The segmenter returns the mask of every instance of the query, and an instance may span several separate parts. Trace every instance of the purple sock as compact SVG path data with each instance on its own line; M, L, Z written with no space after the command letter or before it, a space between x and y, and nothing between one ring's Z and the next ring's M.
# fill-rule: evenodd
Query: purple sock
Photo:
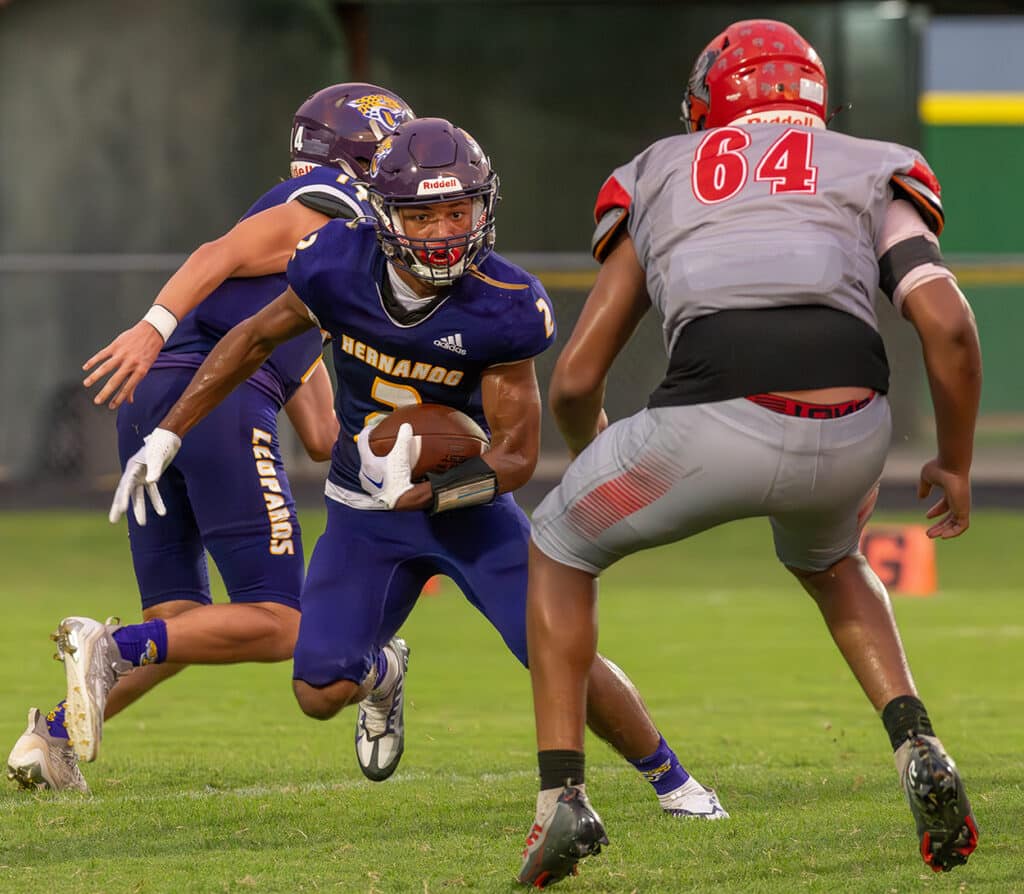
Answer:
M386 653L381 648L377 653L375 661L376 672L377 674L374 686L375 689L380 686L384 680L388 669L388 661Z
M68 739L69 737L64 724L65 716L65 702L63 699L58 705L47 714L45 716L50 736L54 738Z
M122 657L137 667L165 662L167 650L167 633L165 620L158 618L138 624L121 627L113 633L113 638L119 647Z
M651 756L638 760L629 761L651 784L658 795L666 794L681 786L690 778L688 772L683 768L673 750L668 746L663 737L660 737L658 748Z

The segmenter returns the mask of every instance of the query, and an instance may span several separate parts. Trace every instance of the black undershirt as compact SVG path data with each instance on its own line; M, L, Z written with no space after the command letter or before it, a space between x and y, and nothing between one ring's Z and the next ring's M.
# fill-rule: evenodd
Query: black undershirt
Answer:
M716 402L765 392L806 390L835 387L864 387L885 394L889 387L889 369L884 345L878 331L854 316L832 308L811 305L765 309L723 311L693 320L683 328L673 349L666 376L649 398L649 408Z

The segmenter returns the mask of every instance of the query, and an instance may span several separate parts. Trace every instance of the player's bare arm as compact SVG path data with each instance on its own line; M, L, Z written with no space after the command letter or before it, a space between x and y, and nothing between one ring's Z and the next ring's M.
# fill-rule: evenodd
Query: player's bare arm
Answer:
M927 517L940 519L928 530L929 537L946 539L958 536L968 528L970 511L970 472L975 424L979 405L982 376L980 347L974 316L966 300L952 279L940 278L924 282L908 293L903 304L902 312L917 330L922 346L936 420L937 456L922 468L918 496L925 498L934 486L942 488L944 496L927 512Z
M283 272L299 239L326 223L326 216L295 200L265 210L241 221L225 234L197 248L166 283L143 319L120 335L86 361L82 370L92 370L82 383L87 388L108 377L93 399L97 405L109 401L111 410L132 399L136 387L151 366L178 321L195 308L216 288L230 277L251 277Z
M533 359L492 367L485 371L480 382L484 411L491 433L491 446L482 456L497 474L498 493L513 491L527 483L532 476L537 462L540 444L541 401Z
M307 453L312 460L320 462L329 460L339 432L339 423L333 407L333 389L330 377L322 360L317 361L310 376L286 404L284 408Z
M297 336L316 325L310 317L306 307L290 288L256 314L231 329L217 344L197 371L188 387L158 426L181 437L203 418L236 387L252 375L269 356L276 346Z
M305 305L289 289L258 313L235 326L221 339L207 357L181 396L158 426L144 438L144 445L127 462L117 487L108 517L115 524L131 505L139 525L146 525L145 495L148 495L158 515L167 514L157 483L180 449L182 436L207 415L239 385L258 369L277 345L315 326Z
M581 452L608 423L602 408L607 375L613 363L650 307L643 270L638 260L632 240L628 235L622 235L606 258L568 342L558 358L549 389L549 404L563 437L574 456Z

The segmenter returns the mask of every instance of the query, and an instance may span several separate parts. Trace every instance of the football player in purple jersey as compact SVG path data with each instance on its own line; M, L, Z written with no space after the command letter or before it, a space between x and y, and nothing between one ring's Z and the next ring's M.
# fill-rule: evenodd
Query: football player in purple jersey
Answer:
M88 388L107 378L93 399L97 405L108 401L113 410L132 398L135 388L152 365L179 320L192 311L219 285L230 277L251 277L283 272L298 240L333 217L358 217L366 213L361 182L378 141L391 134L401 122L415 118L412 108L394 92L369 83L347 82L325 87L305 100L293 116L290 144L290 187L287 200L244 216L230 231L196 249L159 292L145 317L88 359L82 368L90 373L82 383Z
M479 145L465 132L444 119L416 119L382 140L370 164L369 181L376 222L332 221L300 241L288 268L288 290L256 315L238 325L218 343L183 394L147 438L137 465L126 470L118 491L137 502L152 497L187 434L281 345L318 328L330 333L337 378L336 407L341 426L326 485L327 529L314 548L302 592L302 618L294 656L293 688L303 712L324 720L357 702L356 751L364 775L379 781L394 773L404 750L404 681L409 651L396 635L429 577L447 574L495 628L519 662L526 663L525 594L529 524L511 494L531 477L537 460L541 405L533 361L555 338L555 323L549 299L538 279L493 252L498 181ZM591 659L588 699L590 727L623 754L654 787L663 810L677 816L725 817L714 793L689 776L657 731L632 683L610 661ZM410 481L415 438L409 425L401 426L390 454L376 458L368 448L368 431L390 408L420 402L447 404L469 414L490 434L490 448L481 456L421 482ZM110 657L120 655L115 632L90 641L90 654L80 660L81 676L96 685L70 686L68 716L73 738L78 715L100 714L112 678Z
M597 199L594 251L603 268L552 375L550 405L575 460L533 515L528 598L528 628L542 791L521 864L520 881L540 886L556 882L606 842L601 822L582 792L586 670L595 655L597 575L634 551L679 540L735 518L768 517L778 557L817 603L831 634L885 727L918 834L920 855L934 871L946 871L965 862L977 844L977 826L955 764L939 741L915 687L884 586L859 552L859 534L874 505L890 438L888 367L875 316L874 297L879 287L920 335L935 411L938 455L920 470L920 497L938 486L944 495L927 513L931 538L956 538L969 527L972 443L981 382L980 350L973 316L938 248L943 218L938 182L920 155L910 148L826 131L826 73L816 53L790 25L758 19L735 23L714 39L697 61L682 108L689 133L658 141L607 179ZM601 409L606 377L630 334L652 305L661 313L670 368L643 411L609 426Z
M123 628L116 636L137 665L167 659L123 677L105 705L108 718L188 664L284 660L291 657L298 628L298 597L303 575L303 544L277 440L277 414L283 406L311 458L326 461L339 431L319 333L312 331L274 353L260 370L189 438L165 484L160 517L146 525L142 503L128 523L131 549L142 601L144 623ZM291 137L291 178L273 187L250 208L231 232L197 249L161 291L145 318L85 364L102 363L86 383L110 375L99 395L119 407L118 434L121 463L130 468L146 432L159 420L223 333L277 296L286 285L285 267L299 237L330 219L371 215L364 187L358 182L379 140L414 115L408 105L393 93L371 84L347 83L324 88L305 101L294 116ZM8 757L8 776L27 788L87 788L77 761L95 759L102 714L87 718L90 730L69 747L63 702L46 714L30 709L28 726ZM211 605L204 552L213 556L231 599L231 605ZM67 618L59 635L71 646L89 632L77 621ZM122 502L112 513L112 522L127 507Z

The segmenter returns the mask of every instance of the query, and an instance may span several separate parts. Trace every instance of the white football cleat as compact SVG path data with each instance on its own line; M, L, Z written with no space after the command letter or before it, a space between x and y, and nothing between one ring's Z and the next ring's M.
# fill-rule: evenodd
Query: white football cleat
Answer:
M729 815L721 805L714 790L705 787L691 776L683 785L667 794L658 796L663 811L673 816L711 820L728 819Z
M370 694L360 702L356 726L355 743L358 762L364 775L374 781L384 781L396 770L404 751L404 681L409 659L409 649L404 640L394 636L382 649L388 654L389 665L397 667L398 676L390 690L383 694Z
M7 760L7 777L26 790L73 790L88 793L88 786L79 768L76 756L68 740L50 735L45 716L35 707L29 709L27 728L14 745Z
M102 734L104 711L109 692L118 678L133 669L132 664L123 658L112 634L119 626L82 617L69 617L62 620L53 636L58 648L58 658L64 662L67 682L65 718L70 740L80 761L93 761L97 757Z

